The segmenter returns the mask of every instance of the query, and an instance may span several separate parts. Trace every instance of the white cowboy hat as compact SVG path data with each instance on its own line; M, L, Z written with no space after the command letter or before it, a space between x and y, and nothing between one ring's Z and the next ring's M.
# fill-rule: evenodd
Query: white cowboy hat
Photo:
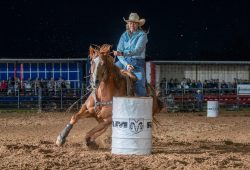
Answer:
M139 15L136 13L131 13L129 16L128 20L127 21L124 17L123 20L128 23L129 22L134 22L139 23L139 26L143 26L145 24L146 20L144 19L140 19Z

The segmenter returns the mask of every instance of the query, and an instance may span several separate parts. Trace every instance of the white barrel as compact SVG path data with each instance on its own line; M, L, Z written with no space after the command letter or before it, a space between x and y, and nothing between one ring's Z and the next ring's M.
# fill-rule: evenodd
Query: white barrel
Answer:
M218 116L218 112L219 106L218 101L207 101L207 117L217 117Z
M112 122L112 154L131 154L140 155L151 154L152 148L152 107L153 101L151 97L113 97Z

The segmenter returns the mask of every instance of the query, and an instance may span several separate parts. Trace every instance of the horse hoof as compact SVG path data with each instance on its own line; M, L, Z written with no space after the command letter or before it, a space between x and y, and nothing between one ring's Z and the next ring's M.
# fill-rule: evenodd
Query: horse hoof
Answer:
M90 144L86 146L90 149L91 149L95 150L99 148L99 145L96 144L96 142L90 142L92 143L88 143Z
M65 142L66 140L65 139L61 137L61 136L60 134L57 138L56 143L57 146L62 146Z
M98 146L95 141L91 141L91 139L90 138L86 138L86 146L90 149L98 149L99 148L99 144Z

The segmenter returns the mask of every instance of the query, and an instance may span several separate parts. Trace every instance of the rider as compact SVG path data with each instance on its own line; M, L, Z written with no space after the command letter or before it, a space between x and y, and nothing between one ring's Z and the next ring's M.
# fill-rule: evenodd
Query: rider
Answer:
M136 13L130 13L128 20L124 19L124 20L127 24L126 25L126 30L121 36L117 47L117 51L114 51L114 55L118 57L118 61L116 63L117 66L122 69L126 70L131 71L135 74L137 78L136 85L136 95L139 96L146 96L146 90L145 69L145 59L146 45L148 41L147 37L147 33L144 32L141 27L145 24L145 19L140 19L139 15Z

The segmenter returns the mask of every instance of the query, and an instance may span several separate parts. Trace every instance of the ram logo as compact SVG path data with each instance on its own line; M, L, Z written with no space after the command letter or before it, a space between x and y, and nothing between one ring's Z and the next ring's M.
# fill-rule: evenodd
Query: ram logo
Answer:
M129 128L132 132L136 134L142 132L144 127L144 119L142 118L138 119L129 119Z

